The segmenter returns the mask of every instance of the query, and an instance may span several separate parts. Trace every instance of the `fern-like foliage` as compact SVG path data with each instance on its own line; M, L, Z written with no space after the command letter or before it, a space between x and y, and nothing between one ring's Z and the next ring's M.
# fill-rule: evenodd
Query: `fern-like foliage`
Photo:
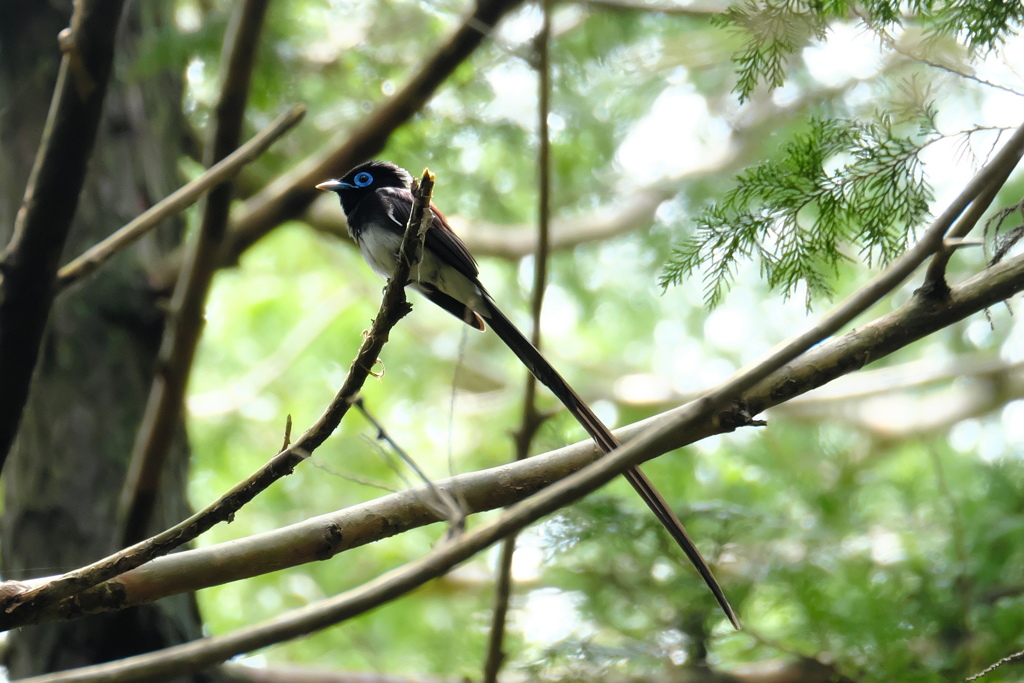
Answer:
M935 3L935 9L929 7L931 23L941 32L961 39L974 50L989 51L999 48L1009 36L1015 34L1024 22L1024 4L1018 0L955 0L947 3Z
M954 0L950 2L933 0L912 0L902 3L895 0L869 0L865 2L852 2L848 0L741 0L720 15L716 21L740 34L744 46L732 57L737 69L737 83L734 89L743 102L762 81L771 89L782 85L786 77L786 69L793 56L813 39L824 40L831 20L861 16L874 30L882 30L915 19L935 34L953 37L975 50L988 51L999 47L1024 24L1024 3L1019 0Z
M808 304L814 297L832 294L832 283L841 262L851 257L843 252L853 246L867 262L888 261L904 250L908 237L926 214L933 193L923 174L918 156L921 146L912 139L896 135L888 118L865 122L847 119L815 117L809 121L808 129L789 142L778 159L763 162L738 176L736 187L696 218L696 232L673 251L661 275L662 288L677 284L696 271L704 269L705 302L712 307L719 304L732 281L738 261L755 257L769 286L789 296L801 282L805 284Z
M734 89L741 101L746 100L761 81L765 82L772 89L781 86L785 80L790 58L813 38L824 39L830 15L823 11L810 11L805 3L786 0L769 0L765 3L754 0L746 0L731 6L714 20L717 24L725 26L740 34L744 46L732 57L737 69L738 82Z

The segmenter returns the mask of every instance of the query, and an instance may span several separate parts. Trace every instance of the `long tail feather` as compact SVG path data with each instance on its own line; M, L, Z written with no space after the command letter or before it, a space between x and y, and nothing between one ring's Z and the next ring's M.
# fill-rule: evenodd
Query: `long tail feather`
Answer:
M493 302L488 300L487 311L480 311L499 337L541 383L545 384L565 406L605 453L609 453L620 445L618 440L543 356L532 344L497 307ZM721 607L736 629L741 628L738 618L709 567L678 518L644 473L636 466L623 474L687 556L714 595Z

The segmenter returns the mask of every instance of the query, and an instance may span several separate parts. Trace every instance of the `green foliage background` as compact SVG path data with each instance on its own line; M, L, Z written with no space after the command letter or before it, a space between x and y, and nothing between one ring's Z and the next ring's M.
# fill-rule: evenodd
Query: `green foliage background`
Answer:
M992 125L981 115L992 89L880 46L882 65L871 76L826 86L810 72L800 50L841 24L861 26L853 11L934 63L963 66L1019 41L1020 3L910 3L903 28L894 4L854 7L839 3L740 4L728 13L661 14L559 4L555 13L553 128L554 211L558 218L596 211L649 181L628 173L616 154L666 90L677 86L704 97L709 112L734 128L728 155L711 169L650 171L675 192L645 229L558 253L552 259L544 344L557 366L608 421L621 425L655 414L710 386L810 321L806 306L827 307L822 295L850 292L895 253L972 173L971 155L946 150L920 162L922 144L959 139L945 117L952 111L981 128ZM706 662L725 671L772 659L820 658L857 681L928 681L961 678L1024 646L1021 534L1024 530L1021 401L996 381L976 378L879 393L902 398L881 428L858 413L872 407L855 401L815 417L780 410L763 429L714 438L645 467L709 556L748 629L732 633L700 582L623 484L616 483L525 534L507 668L544 678L592 680L607 673L652 674ZM286 413L304 430L333 395L377 307L381 285L349 244L297 222L281 227L246 253L239 267L219 274L198 364L191 381L192 499L202 506L261 465L280 444ZM459 20L465 6L451 1L334 2L303 0L272 5L248 117L253 132L294 100L309 103L309 119L241 179L248 194L356 124L395 90ZM530 45L539 10L526 6L471 58L413 122L397 131L380 157L438 174L437 200L447 213L511 227L536 220L535 104ZM470 331L417 299L383 354L384 375L363 394L369 407L431 476L479 469L509 460L525 372L495 338ZM487 634L494 556L490 552L410 596L326 632L253 655L252 663L305 662L338 669L478 677ZM368 425L354 413L315 457L201 541L211 543L265 531L383 494L352 476L400 489L405 482L385 463ZM200 596L211 632L227 632L359 584L427 551L444 532L430 527L308 566L205 591ZM187 110L200 131L214 101L221 38L231 3L177 0L178 26L153 40L134 77L174 53L190 60ZM959 324L877 365L969 357L1019 361L1020 325L1001 307L988 318ZM531 260L482 260L482 278L497 299L525 327ZM924 421L926 401L979 389L998 397L945 423L901 433L894 427ZM533 449L539 453L583 437L571 420L560 414L544 426ZM963 253L954 258L952 280L981 267L983 254ZM962 143L983 156L995 135L980 129ZM750 27L762 26L769 11L777 41L750 40ZM1000 197L1003 205L1020 199L1019 179ZM877 313L906 300L912 283ZM695 134L679 127L662 131L666 138ZM1015 680L1003 670L985 680Z

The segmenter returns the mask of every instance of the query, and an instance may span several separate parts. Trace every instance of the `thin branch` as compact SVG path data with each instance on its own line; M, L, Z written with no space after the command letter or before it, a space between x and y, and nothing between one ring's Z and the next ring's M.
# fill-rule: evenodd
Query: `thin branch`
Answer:
M942 63L917 54L901 46L886 29L877 26L862 12L858 8L852 11L878 36L882 43L890 49L906 58L932 68L981 85L1019 96L1024 96L1024 92L990 81L947 64Z
M551 84L550 48L552 0L542 0L542 25L535 40L538 81L538 174L539 180L538 203L538 221L534 263L534 276L531 297L531 342L539 350L541 346L541 318L546 287L550 246L550 163L551 151L548 121L550 112ZM517 540L516 534L511 534L503 542L496 575L491 623L483 671L483 683L495 683L506 657L504 646L508 609L512 591L512 566ZM524 388L521 423L514 436L516 461L528 458L531 444L544 418L539 412L536 404L537 380L533 372L527 372Z
M433 185L433 178L425 173L421 187L415 191L415 201L402 245L401 255L393 277L387 284L379 312L363 341L343 384L321 417L290 446L273 457L264 467L234 487L211 505L175 526L149 539L85 567L65 574L27 591L6 595L0 603L0 621L24 618L62 600L137 567L194 539L219 522L230 521L235 512L278 479L291 473L300 462L310 456L337 427L361 389L388 338L391 328L412 309L405 297L404 286L409 277L410 263L405 256L407 246L424 226Z
M427 493L421 486L283 528L218 545L168 555L39 613L0 615L0 630L45 620L73 618L91 612L119 609L175 594L263 574L312 561L322 561L338 553L443 520L434 507L423 502ZM1003 262L952 288L949 299L937 305L926 297L916 296L894 312L819 345L743 394L738 403L755 415L826 384L1024 290L1024 255ZM601 455L588 440L517 462L436 482L437 487L448 491L470 514L514 504L589 464ZM647 454L652 458L733 428L720 419L701 421L661 442L658 448ZM655 427L674 424L693 404L688 404L616 430L616 437L627 442ZM0 595L23 589L0 583Z
M305 104L298 104L278 117L275 121L228 156L210 168L197 178L177 190L144 212L104 240L89 249L61 268L58 273L56 286L59 292L94 272L114 255L134 242L165 219L178 213L190 206L214 186L234 177L244 166L256 160L276 141L302 120L306 112Z
M466 513L450 494L446 491L437 487L415 461L388 433L380 422L367 409L362 398L357 398L352 402L377 431L377 439L386 442L406 465L411 469L423 483L432 498L440 504L439 511L446 518L453 529L460 531L464 528Z
M385 481L363 476L357 475L351 472L341 470L331 466L316 457L310 459L310 464L314 467L323 471L337 478L357 484L389 493L397 493L403 489Z
M63 53L55 91L36 158L15 223L11 241L0 255L0 470L17 433L55 291L54 282L60 258L75 213L97 133L114 55L115 38L124 0L83 0L75 3L70 28L63 30L58 39Z
M146 537L165 461L178 428L188 379L204 324L206 302L218 264L218 257L226 232L234 186L232 180L225 180L212 189L206 199L199 228L187 250L181 274L175 286L156 363L153 381L134 444L118 507L120 546L125 547ZM205 166L213 166L235 150L240 139L254 64L269 0L246 0L237 6L227 31L224 49L224 68L221 78L221 88L208 143Z
M531 298L531 341L536 348L541 349L541 318L548 277L551 234L551 149L549 125L551 90L551 75L550 52L552 0L542 0L543 17L540 31L536 39L538 84L538 219L536 243L534 253L534 274ZM532 373L527 373L524 403L524 427L534 421L532 414L536 413L535 396L538 382ZM528 443L520 445L517 460L527 457Z
M978 680L1002 666L1006 664L1015 663L1020 661L1024 661L1024 651L1020 651L1002 658L993 664L981 671L965 679L968 682L972 682Z
M987 210L1015 167L1008 163L1002 167L989 184L979 195L951 229L946 233L942 247L932 259L927 270L923 287L928 288L940 295L948 289L945 279L946 266L955 251L966 244L962 239L970 233Z

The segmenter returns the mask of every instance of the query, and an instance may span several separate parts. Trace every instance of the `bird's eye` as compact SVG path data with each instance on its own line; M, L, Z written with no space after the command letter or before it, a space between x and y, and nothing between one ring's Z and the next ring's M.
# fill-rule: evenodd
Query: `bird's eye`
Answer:
M366 172L361 172L354 177L353 182L356 187L365 187L372 183L373 179L372 175Z

